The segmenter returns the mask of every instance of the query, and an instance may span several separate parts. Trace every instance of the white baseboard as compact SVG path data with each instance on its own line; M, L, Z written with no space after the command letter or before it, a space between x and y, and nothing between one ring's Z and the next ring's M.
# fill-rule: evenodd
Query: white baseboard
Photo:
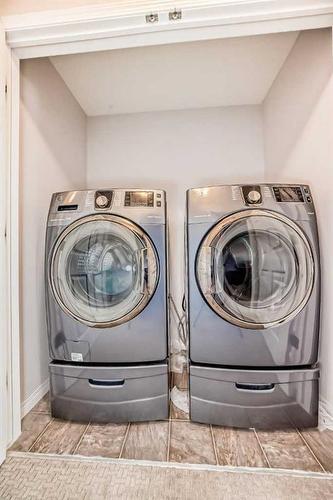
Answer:
M328 429L333 430L333 407L327 401L322 398L321 397L319 404L319 420L318 427L321 429Z
M49 379L47 379L38 387L37 387L33 393L21 403L21 417L23 418L40 400L48 391L49 389Z

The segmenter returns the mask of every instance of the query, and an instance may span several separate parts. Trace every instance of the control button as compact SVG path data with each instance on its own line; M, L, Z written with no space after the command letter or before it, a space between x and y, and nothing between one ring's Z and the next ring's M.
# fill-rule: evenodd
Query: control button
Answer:
M253 190L249 192L247 196L247 199L249 203L259 203L261 200L261 194L257 191Z
M96 204L97 206L102 208L107 206L109 201L107 197L104 195L99 195L96 199Z
M312 203L312 200L310 196L308 196L306 197L307 201L307 202Z
M157 201L157 207L161 207L161 201Z
M156 194L157 198L161 198L161 193L158 193Z

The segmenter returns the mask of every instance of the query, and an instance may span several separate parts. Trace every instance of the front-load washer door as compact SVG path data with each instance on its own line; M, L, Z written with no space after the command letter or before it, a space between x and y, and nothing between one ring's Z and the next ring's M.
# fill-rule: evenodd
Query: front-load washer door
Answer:
M271 211L250 209L233 214L223 219L212 228L204 238L198 250L196 258L196 275L199 288L207 303L220 317L237 326L252 329L262 329L278 325L290 320L300 312L310 297L314 280L314 262L311 248L301 228L287 217Z
M157 253L150 238L140 227L124 218L107 214L98 214L85 217L76 221L63 231L56 242L51 255L49 269L49 280L55 299L65 313L88 326L104 328L119 325L132 319L143 310L154 293L159 279L159 265Z

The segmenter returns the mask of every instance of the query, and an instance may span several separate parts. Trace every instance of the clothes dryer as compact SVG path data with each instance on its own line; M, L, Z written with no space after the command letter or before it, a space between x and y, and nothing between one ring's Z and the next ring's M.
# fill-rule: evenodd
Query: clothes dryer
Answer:
M209 423L242 427L280 427L293 425L312 426L317 424L319 370L317 366L320 304L320 266L316 215L309 186L297 185L265 184L224 186L188 190L187 196L187 221L188 317L190 348L190 399L192 420Z

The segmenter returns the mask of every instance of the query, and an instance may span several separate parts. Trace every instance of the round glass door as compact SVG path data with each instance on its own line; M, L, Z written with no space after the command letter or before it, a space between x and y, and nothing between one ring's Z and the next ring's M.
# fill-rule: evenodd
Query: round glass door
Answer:
M209 305L223 318L236 325L246 328L258 329L270 327L290 320L304 307L311 293L314 277L314 264L311 249L305 236L299 227L288 218L273 212L253 210L247 210L227 217L218 223L204 239L198 251L196 265L196 274L199 287Z
M106 214L100 214L83 218L73 223L61 234L54 247L50 263L49 278L55 298L64 311L79 321L90 326L101 327L110 327L127 321L133 318L145 307L155 291L159 276L159 270L157 254L149 237L141 228L123 218Z

